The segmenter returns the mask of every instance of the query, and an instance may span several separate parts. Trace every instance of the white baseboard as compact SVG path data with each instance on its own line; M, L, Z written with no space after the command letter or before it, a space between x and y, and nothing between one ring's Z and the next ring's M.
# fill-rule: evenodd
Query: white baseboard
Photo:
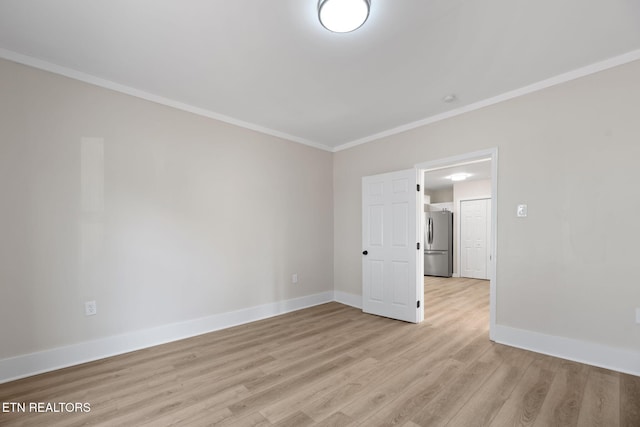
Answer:
M496 324L493 334L495 342L544 354L625 373L640 377L640 352L619 348L568 338L544 334Z
M174 341L267 318L313 306L334 301L360 309L362 308L362 296L339 291L329 291L321 293L192 320L76 344L0 360L0 384L6 382L34 375ZM497 325L492 332L495 341L499 343L557 357L630 374L640 376L640 352L606 346L599 344L534 332L501 325Z
M162 326L110 337L87 341L76 344L0 360L0 384L6 382L104 358L190 337L275 316L317 305L334 301L334 291L328 291L321 293L307 296L253 307Z
M334 301L360 309L362 309L362 296L344 292L340 291L334 291Z

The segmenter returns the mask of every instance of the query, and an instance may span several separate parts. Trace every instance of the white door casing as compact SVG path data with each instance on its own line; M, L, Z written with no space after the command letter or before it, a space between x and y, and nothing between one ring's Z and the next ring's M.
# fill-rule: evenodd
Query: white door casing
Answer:
M419 172L415 169L410 169L362 178L362 233L363 311L369 313L409 322L417 323L423 321L423 286L421 256L424 248L418 248L422 231L417 207L422 205L422 194L417 188Z
M414 166L422 173L427 171L455 166L468 163L472 163L489 159L491 163L490 221L490 232L489 243L490 259L488 271L490 293L489 298L489 310L490 314L489 327L489 339L495 342L497 328L496 324L497 312L497 291L498 285L496 270L498 256L497 251L497 205L499 196L498 185L498 149L495 147L476 151L439 159L421 162ZM425 310L429 310L429 302L425 300Z
M476 200L464 200L460 202L460 213L461 271L460 273L461 277L465 277L481 279L489 279L491 275L490 248L491 247L489 239L491 235L491 199L480 199Z

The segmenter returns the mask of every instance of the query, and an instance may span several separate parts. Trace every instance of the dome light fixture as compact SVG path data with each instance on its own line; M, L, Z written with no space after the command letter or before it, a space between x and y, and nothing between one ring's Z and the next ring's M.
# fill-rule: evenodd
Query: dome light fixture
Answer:
M450 179L452 181L456 182L465 180L471 176L473 176L471 174L467 173L455 173L451 175L446 177L446 179Z
M362 26L369 16L370 0L319 0L318 7L318 16L321 24L330 31L338 33L344 33L353 31Z

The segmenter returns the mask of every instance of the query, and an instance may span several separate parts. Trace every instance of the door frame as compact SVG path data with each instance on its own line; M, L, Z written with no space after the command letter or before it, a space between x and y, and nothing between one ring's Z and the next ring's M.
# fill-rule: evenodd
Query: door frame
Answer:
M490 340L495 341L497 302L497 261L498 257L497 248L497 214L498 188L497 184L498 164L498 149L495 147L445 158L417 163L415 167L422 181L421 188L424 188L424 174L426 171L445 168L467 163L472 163L484 159L488 159L491 163L491 235L490 250L492 255L490 263L491 267L491 273L489 277L490 283L490 315L489 336ZM418 216L421 216L425 206L418 206ZM422 305L423 310L428 307L429 301L424 301ZM423 277L424 273L423 265L420 272Z

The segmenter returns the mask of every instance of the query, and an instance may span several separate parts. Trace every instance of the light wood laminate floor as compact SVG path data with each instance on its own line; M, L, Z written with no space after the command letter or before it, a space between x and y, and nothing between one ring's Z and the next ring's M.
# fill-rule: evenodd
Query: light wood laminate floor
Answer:
M359 310L333 302L266 320L0 385L0 402L89 402L90 413L0 413L1 426L69 426L92 425L119 426L207 425L226 426L385 426L573 426L640 427L640 378L492 343L488 339L488 282L478 280L429 278L425 280L425 323L415 325L364 314Z

